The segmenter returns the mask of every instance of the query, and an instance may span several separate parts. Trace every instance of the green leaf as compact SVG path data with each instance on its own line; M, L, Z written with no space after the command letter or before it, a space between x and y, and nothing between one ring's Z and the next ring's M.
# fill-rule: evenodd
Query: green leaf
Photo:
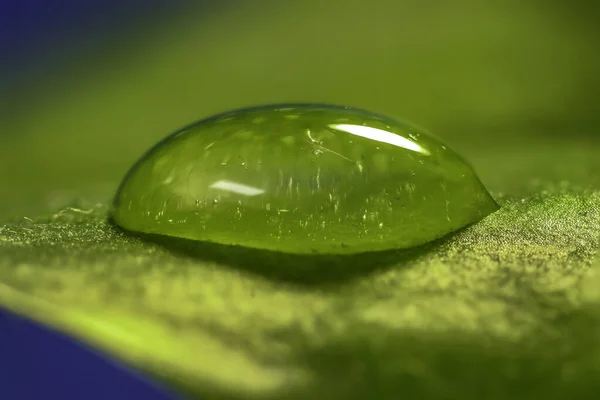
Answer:
M279 398L288 392L300 398L360 398L376 391L383 396L400 390L413 398L441 398L446 393L458 398L476 398L478 393L507 399L520 384L533 393L553 395L592 388L594 373L600 372L600 348L590 333L599 321L593 314L587 315L578 294L578 286L594 255L600 231L600 198L599 193L556 188L522 201L504 200L502 210L446 239L409 251L396 251L357 256L303 257L216 245L201 245L177 241L156 243L125 235L105 221L105 209L67 209L49 218L8 224L0 228L0 296L3 305L84 339L133 365L168 380L180 382L197 395ZM585 349L585 360L573 359ZM562 374L569 374L571 380L561 381Z

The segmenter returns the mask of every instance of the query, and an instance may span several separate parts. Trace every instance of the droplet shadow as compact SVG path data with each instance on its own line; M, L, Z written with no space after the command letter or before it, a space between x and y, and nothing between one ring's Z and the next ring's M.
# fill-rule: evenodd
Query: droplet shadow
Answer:
M244 272L252 273L271 280L306 286L317 286L343 283L349 281L391 268L409 267L415 259L431 251L447 240L452 234L427 244L407 249L400 249L344 255L326 254L294 254L229 245L171 237L163 235L129 232L116 226L120 230L143 240L157 245L176 255L191 258L195 260L215 263L227 268L231 268Z

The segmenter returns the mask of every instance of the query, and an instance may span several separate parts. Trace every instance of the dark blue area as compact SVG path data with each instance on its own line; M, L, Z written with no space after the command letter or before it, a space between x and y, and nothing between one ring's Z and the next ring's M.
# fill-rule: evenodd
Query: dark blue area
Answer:
M131 21L157 10L163 10L175 7L184 2L175 0L170 2L163 0L141 0L113 1L89 0L84 1L72 0L45 1L41 0L1 0L0 5L0 44L12 54L24 53L29 48L58 39L75 39L81 34L86 35L96 32L109 32L115 29L126 27Z
M57 0L53 1L43 0L0 0L0 32L1 82L8 84L10 80L26 79L26 74L34 70L46 67L65 57L74 48L95 44L107 39L126 35L128 30L137 22L152 15L166 16L170 10L174 10L184 2L180 0L128 0L124 1L108 0Z
M74 54L78 54L83 60L107 43L127 45L134 35L139 34L141 25L148 30L152 30L164 20L170 18L183 8L191 5L197 10L206 11L227 6L235 1L231 0L61 0L0 0L0 90L18 92L23 85L27 85L33 76L59 65Z
M175 400L174 396L134 371L107 358L78 342L29 320L0 309L0 399L13 400L79 399L92 400L108 399L115 400Z
M30 51L55 41L76 40L90 35L106 33L125 28L135 19L151 13L155 10L163 10L175 7L183 1L149 0L128 0L124 1L106 0L57 0L53 1L43 0L0 0L0 45L4 54L14 57L26 57Z

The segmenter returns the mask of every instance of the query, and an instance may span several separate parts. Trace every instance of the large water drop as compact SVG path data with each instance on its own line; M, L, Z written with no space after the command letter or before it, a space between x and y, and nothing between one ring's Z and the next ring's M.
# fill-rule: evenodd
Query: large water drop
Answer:
M410 124L354 108L316 104L266 105L233 111L202 120L169 136L148 151L129 171L115 197L111 217L116 224L130 231L294 253L353 253L415 246L431 241L479 220L499 208L468 164L439 140Z

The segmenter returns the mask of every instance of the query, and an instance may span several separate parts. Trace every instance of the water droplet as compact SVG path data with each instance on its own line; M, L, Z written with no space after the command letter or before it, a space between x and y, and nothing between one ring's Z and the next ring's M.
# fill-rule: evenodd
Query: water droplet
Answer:
M354 108L311 104L263 106L233 111L200 121L171 135L150 150L132 167L117 192L111 211L112 220L126 230L295 253L349 253L411 247L431 241L479 220L499 208L468 164L438 139L408 123ZM229 163L240 158L244 163ZM186 222L168 224L168 220Z

